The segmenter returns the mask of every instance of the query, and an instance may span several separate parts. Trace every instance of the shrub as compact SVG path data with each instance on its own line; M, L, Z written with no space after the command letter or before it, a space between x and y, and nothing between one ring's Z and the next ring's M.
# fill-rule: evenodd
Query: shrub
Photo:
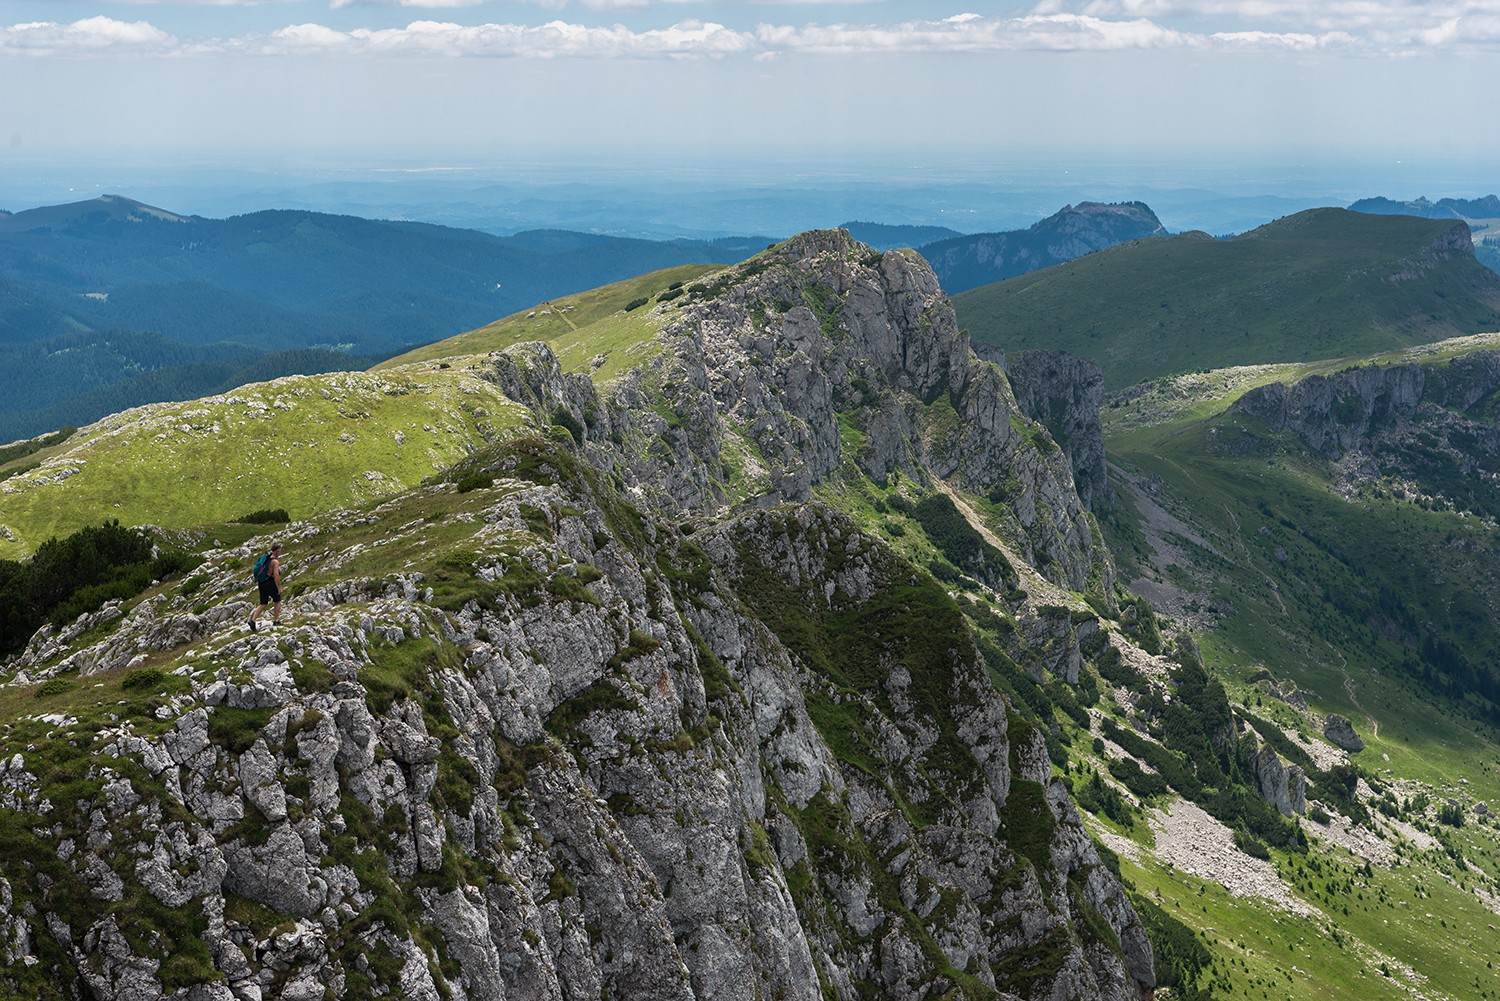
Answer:
M476 489L489 488L493 486L494 480L492 476L482 473L470 473L459 480L457 487L458 493L467 493Z
M0 448L0 465L35 453L63 442L78 430L71 426L67 426L52 435Z
M179 590L184 597L188 597L194 594L204 584L212 579L212 574L205 573L193 576L183 581Z
M287 511L281 508L257 510L235 520L243 524L282 524L289 523L291 519Z
M62 678L55 677L41 684L33 694L37 699L65 693L73 690L75 686L70 682Z
M149 569L151 578L157 580L166 580L179 575L199 565L202 559L197 555L177 548L162 548L151 562Z
M1234 840L1236 847L1246 854L1256 858L1269 861L1270 857L1269 851L1263 843L1243 827L1239 827L1234 832Z
M647 304L650 300L649 297L642 297L631 300L625 307L625 311L629 312Z
M927 568L934 578L945 583L953 583L959 580L959 571L945 560L933 559L928 562Z
M1168 790L1168 783L1161 775L1144 772L1134 759L1112 759L1109 764L1109 772L1139 798L1144 799L1159 795L1164 795Z
M1464 826L1464 817L1462 807L1454 803L1446 803L1438 810L1438 819L1440 823L1457 828Z
M269 723L275 711L271 709L243 709L227 707L217 707L209 717L209 735L211 742L224 748L234 754L242 754L250 748L259 736L259 731Z
M163 684L168 676L158 668L146 667L127 672L122 681L122 688L131 691L155 691Z
M1075 798L1080 806L1094 814L1103 814L1123 827L1128 828L1133 827L1135 820L1135 812L1115 788L1103 782L1101 776L1096 772L1086 781L1075 787Z
M942 493L933 493L916 504L911 512L934 544L951 563L976 576L986 577L991 583L1014 575L1006 557L995 547L989 544L961 513L950 497Z
M564 407L559 405L554 410L551 416L551 426L564 428L576 443L581 446L584 440L584 430L582 424Z

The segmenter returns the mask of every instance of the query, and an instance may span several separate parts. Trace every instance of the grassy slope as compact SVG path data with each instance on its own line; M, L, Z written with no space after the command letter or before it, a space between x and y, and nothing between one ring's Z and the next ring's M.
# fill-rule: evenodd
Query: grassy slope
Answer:
M634 300L656 296L675 283L685 283L719 268L708 265L685 265L651 273L578 294L558 298L504 318L479 329L419 348L377 366L376 370L414 362L483 354L528 341L545 341L552 345L566 371L585 372L602 382L619 375L646 358L637 348L654 338L659 329L658 320L648 304L626 314L625 307ZM602 353L607 359L596 369L591 366L591 359Z
M108 516L124 523L184 528L227 519L262 508L284 507L296 518L394 493L455 462L490 437L503 436L529 422L529 412L505 399L494 386L464 370L412 365L376 374L350 373L289 377L192 402L155 404L105 418L54 449L18 460L17 465L45 460L39 468L0 482L0 522L14 538L0 541L0 557L18 558L52 535L63 535Z
M1421 258L1421 251L1452 226L1454 221L1368 215L1326 208L1297 214L1224 242L1196 233L1129 243L1044 270L963 293L953 299L960 320L978 340L1002 344L1008 351L1047 347L1087 356L1104 366L1107 388L1119 388L1165 374L1248 364L1306 361L1372 353L1500 327L1500 279L1472 259L1448 260L1410 280L1385 281Z
M716 269L688 264L557 300L378 365L372 372L286 378L187 403L155 404L106 418L61 445L0 467L0 474L43 463L0 482L0 558L21 558L50 536L66 534L105 517L175 528L198 526L266 507L285 507L296 518L390 494L456 462L489 436L503 435L528 422L528 414L460 364L442 370L435 359L477 355L529 340L550 341L567 370L588 372L598 381L614 378L647 358L661 321L648 305L626 313L625 305ZM606 360L596 368L590 361L602 353Z
M1239 701L1257 699L1246 678L1258 663L1319 693L1314 706L1350 715L1372 748L1355 757L1366 767L1448 788L1461 773L1473 783L1465 791L1493 802L1498 793L1495 737L1444 713L1391 670L1368 674L1384 649L1352 622L1330 615L1319 594L1354 572L1310 540L1326 522L1378 549L1396 536L1411 548L1394 562L1411 564L1450 552L1441 544L1459 520L1406 506L1350 505L1328 494L1321 464L1304 460L1289 441L1273 442L1274 456L1214 456L1205 451L1205 416L1223 409L1223 398L1203 398L1158 426L1113 435L1114 458L1137 469L1161 471L1170 491L1187 484L1180 502L1225 558L1197 552L1176 579L1188 587L1210 576L1221 579L1219 594L1236 608L1222 629L1203 637L1204 653ZM252 420L230 399L145 409L154 422L137 430L108 422L51 451L62 457L85 445L100 457L49 496L81 495L68 506L84 523L99 516L93 507L161 485L181 501L181 524L204 525L259 507L285 504L301 517L286 493L255 494L234 477L254 462L234 465L244 445L253 443L287 485L283 491L305 490L316 509L342 489L351 503L398 484L360 485L363 469L378 469L395 479L390 456L418 456L412 429L445 412L459 438L476 436L460 405L478 402L498 428L500 405L491 388L457 367L440 371L430 362L532 339L550 340L578 371L596 354L647 343L656 329L646 309L620 315L624 303L691 276L667 271L582 297L553 301L550 315L515 316L406 361L429 361L393 372L318 377L250 388L271 407L279 394L295 409ZM1214 973L1231 988L1224 996L1366 998L1408 996L1378 972L1380 956L1402 958L1430 978L1421 988L1430 997L1477 997L1500 986L1474 950L1489 952L1485 926L1496 919L1439 874L1445 861L1429 852L1414 865L1376 872L1356 893L1385 887L1392 903L1365 909L1355 893L1315 899L1337 922L1294 918L1264 905L1229 900L1222 889L1149 861L1123 865L1141 893L1159 892L1168 912L1201 931L1219 958ZM462 543L469 530L454 520L422 521L429 515L470 504L474 496L413 494L391 501L384 525L347 527L316 545L330 554L365 546L339 574L379 574L434 560L434 554ZM874 502L893 495L850 470L818 491L923 565L935 551L914 521ZM208 405L219 408L226 439L211 443L177 430L158 443L153 436ZM312 464L291 462L303 434L350 449L342 465L319 455L318 475L305 484L294 477ZM176 465L136 474L108 470L113 447L141 449L140 455L171 448ZM225 466L218 480L238 484L228 495L191 489L180 478L188 463ZM1483 827L1466 856L1491 877L1495 876L1493 828ZM1273 541L1292 555L1285 567L1250 546L1262 521L1278 531ZM290 576L318 575L316 553L294 554ZM402 476L409 485L440 462L424 452ZM1254 708L1293 727L1307 724L1275 702ZM1258 511L1260 499L1312 532L1294 531ZM105 690L56 697L110 704L118 678ZM1347 853L1320 845L1316 855L1353 871ZM628 364L612 355L593 377L610 378ZM13 525L14 494L0 495L0 521ZM151 515L118 517L173 525L153 499ZM342 411L371 415L351 420L317 389L344 394ZM1115 528L1111 540L1130 561L1129 534ZM233 545L245 531L220 525L216 537ZM349 427L357 442L336 444L329 431ZM1073 760L1088 760L1087 739L1073 739ZM1363 711L1381 719L1378 740L1364 721ZM1299 863L1274 853L1288 879ZM404 524L394 545L372 546L390 540L389 524ZM1140 824L1128 834L1148 844L1151 834ZM1302 881L1306 900L1326 885ZM398 450L392 436L404 427L409 442ZM1335 945L1328 928L1339 927L1346 944ZM413 388L407 396L386 395L399 384ZM1343 687L1346 669L1359 705ZM46 504L26 508L40 522ZM294 397L284 383L312 390ZM1275 594L1263 578L1280 574ZM1432 895L1413 898L1418 882ZM515 427L525 417L507 409Z
M1426 623L1481 661L1496 656L1493 526L1373 495L1343 500L1329 488L1329 465L1290 436L1272 434L1225 407L1249 385L1347 365L1342 361L1286 371L1219 373L1161 382L1154 425L1128 421L1116 410L1107 441L1112 461L1134 477L1161 475L1160 492L1149 498L1197 532L1208 547L1165 533L1183 558L1153 574L1139 512L1128 497L1099 519L1129 578L1142 571L1179 586L1219 613L1219 628L1197 634L1206 661L1224 682L1233 701L1316 738L1318 713L1338 712L1351 718L1368 748L1350 757L1369 774L1430 785L1429 829L1444 833L1470 866L1461 872L1442 851L1408 852L1399 867L1374 866L1372 879L1354 875L1354 892L1327 894L1326 880L1311 880L1301 861L1273 851L1284 876L1329 919L1305 919L1228 898L1222 889L1148 861L1124 867L1141 888L1161 892L1171 912L1216 942L1217 974L1234 985L1224 996L1348 998L1409 996L1405 985L1380 974L1380 962L1399 958L1427 979L1418 988L1429 996L1496 997L1500 987L1494 968L1496 915L1469 891L1476 885L1494 893L1500 844L1493 822L1452 830L1430 822L1448 796L1493 802L1500 793L1500 733L1455 709L1400 669L1404 651L1366 625L1372 597L1388 586ZM1309 717L1265 696L1248 682L1261 666L1309 691ZM1489 343L1493 338L1467 338L1384 359L1441 361ZM1341 862L1347 877L1358 860L1323 841L1313 856ZM1453 546L1455 538L1473 544L1469 554ZM1340 930L1342 946L1327 931Z

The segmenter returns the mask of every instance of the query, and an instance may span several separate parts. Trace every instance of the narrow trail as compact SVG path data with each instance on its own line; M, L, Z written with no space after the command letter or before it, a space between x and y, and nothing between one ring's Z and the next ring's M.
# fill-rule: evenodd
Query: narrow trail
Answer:
M1251 571L1260 574L1277 602L1283 616L1289 617L1289 612L1279 593L1279 589L1275 582L1266 574L1255 567L1251 554L1241 537L1242 529L1237 516L1227 506L1223 508L1235 531L1234 542L1244 557L1245 564Z
M1372 739L1378 740L1379 722L1361 705L1356 694L1353 681L1349 674L1347 666L1347 659L1337 647L1324 640L1325 645L1339 657L1344 689L1349 696L1351 701L1365 718L1367 724L1372 730Z
M1041 603L1065 604L1071 607L1078 605L1078 600L1069 593L1041 576L1013 547L990 530L975 510L944 481L936 478L935 485L950 498L963 516L984 539L1002 552L1025 582L1034 602Z

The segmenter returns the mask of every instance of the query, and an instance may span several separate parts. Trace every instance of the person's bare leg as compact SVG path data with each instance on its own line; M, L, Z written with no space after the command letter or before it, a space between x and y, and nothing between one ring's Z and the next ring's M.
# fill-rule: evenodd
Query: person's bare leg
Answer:
M280 611L281 603L278 599L273 606L273 625L280 625Z

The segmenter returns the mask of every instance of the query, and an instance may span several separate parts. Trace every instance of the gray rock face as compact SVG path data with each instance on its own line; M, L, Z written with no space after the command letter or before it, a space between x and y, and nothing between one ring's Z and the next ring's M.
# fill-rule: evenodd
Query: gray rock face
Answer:
M36 935L51 935L85 974L92 997L157 1001L167 952L136 951L103 910L137 881L166 906L204 916L203 997L345 997L356 979L397 996L491 998L817 998L869 993L915 1001L952 986L946 968L1002 990L1034 979L1019 963L1038 948L1059 950L1058 970L1039 989L1054 999L1131 1001L1154 984L1146 933L1117 880L1103 867L1035 732L1012 749L1012 722L952 602L882 543L818 503L748 511L686 539L646 521L632 537L613 533L597 493L581 477L539 485L510 480L475 520L500 541L475 572L520 559L547 579L588 579L589 601L505 592L446 611L420 602L409 576L380 587L321 588L287 606L298 627L273 639L217 628L194 649L220 669L202 672L176 723L159 739L111 728L95 757L109 777L90 816L68 820L87 833L56 848L95 894L102 917L74 928L49 911L35 878L7 868L2 878L43 913L7 946L32 955ZM259 669L282 704L251 710L206 703ZM405 693L379 687L378 665L425 663ZM1018 855L1005 831L1044 822L1045 850ZM850 630L834 642L804 646L793 623ZM148 788L118 774L121 756L159 770ZM295 686L313 664L352 673L305 690ZM848 645L883 628L905 653ZM1111 941L1099 941L1076 910L1085 903L1109 925ZM441 639L439 657L416 658L417 636ZM437 940L449 961L440 968L426 950ZM226 747L228 723L253 728Z
M1329 454L1354 448L1360 439L1401 419L1411 419L1423 397L1425 376L1423 366L1412 364L1401 366L1366 366L1331 377L1310 376L1288 387L1276 382L1247 392L1231 407L1264 420L1275 430L1291 430L1312 448Z
M1100 411L1104 390L1102 369L1092 361L1063 352L1049 351L1022 351L1000 356L999 363L1009 378L1017 405L1024 415L1044 425L1068 457L1078 495L1087 508L1097 501L1107 501L1113 495L1108 483Z
M1299 766L1283 762L1272 746L1266 745L1250 755L1249 760L1258 790L1270 802L1285 816L1289 817L1305 812L1305 797L1306 779L1305 774Z
M1362 751L1366 746L1354 730L1350 721L1346 718L1338 714L1328 714L1325 719L1323 730L1325 737L1337 746L1348 751Z
M583 450L591 463L620 478L633 503L664 516L722 514L740 498L760 507L803 501L847 459L878 480L897 474L923 484L938 476L980 493L999 487L1012 514L1008 533L1027 559L1063 587L1112 591L1113 570L1075 487L1072 453L1062 451L1044 426L1021 413L1003 372L976 356L931 268L914 252L875 253L840 230L805 232L724 276L693 283L668 307L661 350L648 363L597 392L584 378L563 374L545 344L520 345L494 360L494 380L511 396L543 416L565 408L586 430ZM1089 481L1084 488L1090 500L1103 490L1101 445L1086 428L1093 391L1086 388L1078 399L1058 408ZM1062 392L1060 374L1034 395L1039 404Z

